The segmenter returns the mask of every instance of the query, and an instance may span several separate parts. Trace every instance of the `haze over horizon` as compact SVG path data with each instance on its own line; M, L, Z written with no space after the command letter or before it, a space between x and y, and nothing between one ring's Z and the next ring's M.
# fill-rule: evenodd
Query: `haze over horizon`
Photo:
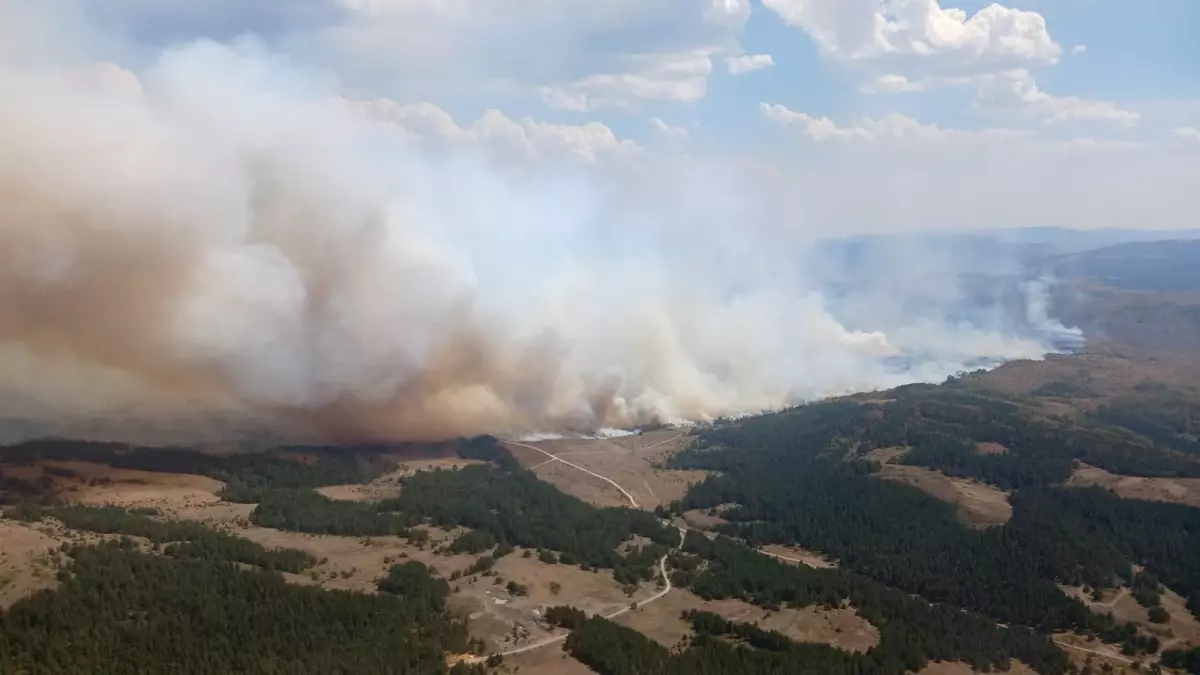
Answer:
M440 2L215 3L166 9L130 0L89 7L83 2L15 3L0 9L0 234L0 363L9 388L62 412L199 400L253 410L333 433L407 439L482 432L582 429L753 412L815 397L943 377L975 363L1041 356L1071 332L1047 315L1044 282L1026 284L1016 305L973 306L957 279L974 264L930 247L896 245L874 261L870 282L843 297L827 292L831 279L856 272L832 267L812 245L814 239L859 231L980 230L1016 222L1189 228L1196 210L1184 176L1200 163L1200 134L1186 122L1200 107L1155 102L1146 90L1134 102L1044 92L1033 79L1104 53L1104 42L1064 46L1040 13L991 5L972 15L924 1L840 3L823 10L795 0L627 3L581 8L549 0L483 8ZM944 102L970 91L960 113L932 124L913 116L921 106ZM807 73L817 85L808 103L775 78Z

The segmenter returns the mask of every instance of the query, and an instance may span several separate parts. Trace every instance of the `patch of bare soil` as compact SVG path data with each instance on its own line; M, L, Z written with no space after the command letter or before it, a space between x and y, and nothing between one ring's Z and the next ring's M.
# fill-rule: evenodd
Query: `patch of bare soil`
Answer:
M1111 489L1119 496L1130 499L1170 502L1200 507L1200 478L1156 478L1129 476L1110 473L1099 468L1081 464L1067 481L1070 486L1099 486Z
M0 608L7 608L20 599L37 591L55 585L53 565L51 561L52 552L65 541L22 524L0 519L0 565Z
M1092 594L1083 591L1082 587L1061 587L1065 593L1080 600L1093 612L1109 614L1119 621L1133 622L1147 632L1158 636L1164 649L1200 645L1200 622L1186 607L1186 600L1170 589L1164 589L1160 602L1171 618L1166 624L1150 623L1147 610L1136 602L1127 588L1104 591L1098 599L1093 599Z
M454 582L456 607L470 615L472 635L486 640L490 651L502 651L523 646L560 634L544 625L541 618L546 608L557 605L575 606L590 614L608 615L656 592L655 584L643 583L631 596L626 594L608 571L585 572L578 567L540 562L534 555L526 559L519 550L497 561L494 576L473 575ZM509 580L525 588L525 595L511 593L507 587Z
M1168 588L1161 596L1161 604L1171 617L1166 626L1166 631L1160 634L1164 649L1181 647L1186 648L1200 646L1200 621L1186 608L1186 599ZM1149 628L1153 632L1157 632L1153 628Z
M629 500L618 490L605 482L582 473L575 469L558 462L551 461L534 469L534 471L540 479L553 485L560 490L581 500L600 507L630 507ZM639 502L648 496L635 490L633 485L627 488ZM575 458L569 458L574 462Z
M449 457L409 459L402 462L394 474L399 475L411 475L419 471L452 470L460 469L467 466L486 463L479 460L456 457Z
M793 546L786 546L775 544L770 544L762 547L758 550L772 555L785 562L790 562L794 564L801 564L811 567L828 569L837 567L837 563L817 552Z
M91 505L110 505L126 507L154 507L168 514L187 506L215 504L220 501L215 494L225 485L220 481L207 477L189 474L152 472L115 468L105 465L81 461L46 461L28 470L53 478L58 495L68 501ZM17 474L17 470L25 467L5 467L5 471Z
M636 630L666 646L673 646L691 633L690 625L680 617L683 611L690 610L710 611L732 621L756 623L765 629L778 631L798 641L828 644L849 651L866 651L879 642L878 630L850 608L828 610L817 607L810 607L799 610L787 609L771 612L745 602L733 599L705 601L689 591L674 589L656 602L621 616L615 621Z
M375 593L375 583L384 577L391 566L409 560L415 560L431 566L443 577L466 568L475 561L475 556L464 555L444 556L432 552L437 545L455 537L453 533L426 527L431 533L430 542L423 547L418 547L399 537L354 537L297 533L266 528L235 525L225 529L267 547L293 548L307 551L319 560L318 564L305 576L326 588Z
M345 501L376 501L393 498L399 495L399 485L374 481L367 484L348 484L325 486L316 489L317 492L331 499Z
M681 498L692 484L702 481L707 475L707 471L667 470L658 468L670 455L686 446L691 441L684 431L665 429L635 435L604 439L561 439L529 443L574 464L610 478L630 492L641 507L649 509ZM522 465L535 471L539 477L567 493L599 506L628 506L628 500L611 485L552 459L537 451L517 446L510 446L510 450Z
M927 665L915 675L976 675L982 672L972 669L969 665L959 662L935 662ZM1036 671L1018 661L1012 661L1008 671L1009 675L1036 675Z
M317 488L317 492L331 499L350 501L377 501L394 498L399 495L401 488L401 479L420 471L455 470L469 465L484 463L477 460L465 459L454 456L429 456L427 457L407 457L392 471L368 483L334 485Z
M1105 643L1095 639L1089 639L1074 633L1067 632L1055 634L1052 637L1057 645L1077 664L1081 666L1086 663L1109 664L1118 669L1130 666L1134 658L1122 655L1118 646ZM1143 658L1143 662L1155 660ZM1126 672L1120 670L1116 672Z
M889 446L891 447L877 448L872 450L863 455L863 458L871 461L875 461L881 464L888 464L895 463L908 452L910 448L903 446Z
M17 601L42 589L56 586L57 550L63 544L92 544L116 537L68 530L56 521L27 524L0 518L0 609L7 608Z
M1000 444L992 442L978 442L975 449L977 454L984 455L1003 455L1008 453L1008 448Z
M411 470L400 469L381 476L368 483L346 484L319 487L317 492L331 499L347 501L379 501L396 497L400 492L400 482L403 476L411 474Z
M972 527L988 527L1005 524L1012 517L1012 508L1006 492L981 482L963 478L949 477L936 470L926 468L896 464L883 464L880 475L883 479L899 481L913 486L936 498L957 505L960 519Z
M505 657L504 663L511 668L510 672L518 672L522 675L595 675L594 671L565 652L560 643L516 655Z
M1096 613L1110 614L1119 621L1136 623L1140 625L1149 625L1147 610L1137 603L1130 593L1128 588L1107 589L1102 592L1097 599L1093 599L1092 593L1086 592L1080 587L1059 586L1064 593L1081 601L1092 611Z
M729 522L717 515L711 515L709 510L688 510L681 515L689 528L709 530Z
M646 583L630 590L630 595L612 579L610 572L585 572L576 567L543 563L533 557L525 558L521 550L498 561L493 575L472 575L453 582L452 608L469 616L472 636L484 639L489 652L498 652L531 645L566 633L543 624L542 616L548 607L563 604L577 607L591 614L609 615L649 596L657 591L657 585ZM519 663L544 663L542 658L520 657ZM549 646L535 651L542 653L558 651L559 647ZM520 586L520 590L509 589L510 581Z

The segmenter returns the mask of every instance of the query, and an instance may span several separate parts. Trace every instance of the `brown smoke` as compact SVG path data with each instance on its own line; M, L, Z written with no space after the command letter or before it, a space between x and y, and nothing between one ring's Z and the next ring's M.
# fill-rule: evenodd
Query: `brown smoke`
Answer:
M633 235L637 228L597 222L576 187L556 194L559 183L526 176L523 189L485 162L446 162L412 151L399 131L382 124L263 53L202 42L168 52L139 76L110 64L0 66L0 368L26 373L15 389L28 392L42 375L58 383L37 395L63 413L133 407L147 415L194 406L247 411L298 429L349 438L429 439L461 434L583 429L751 412L805 398L912 379L885 371L878 358L898 351L882 334L849 331L830 316L821 298L754 274L754 261L714 266L737 237L735 223L696 232L703 247L651 244L629 256L596 253L591 244ZM987 348L1011 356L1038 356L1041 346L1027 341L991 339ZM957 353L919 375L932 378L958 368Z

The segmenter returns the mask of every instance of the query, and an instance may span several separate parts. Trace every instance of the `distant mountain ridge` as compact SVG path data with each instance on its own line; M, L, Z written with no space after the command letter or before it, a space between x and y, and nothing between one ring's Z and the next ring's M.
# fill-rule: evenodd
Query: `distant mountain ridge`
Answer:
M1148 242L1130 242L1082 252L1059 256L1043 261L1047 268L1061 280L1080 280L1089 279L1108 286L1135 291L1200 291L1200 239L1174 239Z

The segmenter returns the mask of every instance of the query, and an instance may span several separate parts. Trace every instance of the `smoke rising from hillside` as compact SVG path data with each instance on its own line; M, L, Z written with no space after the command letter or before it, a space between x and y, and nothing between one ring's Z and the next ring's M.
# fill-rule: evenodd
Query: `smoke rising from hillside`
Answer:
M0 62L0 368L65 412L102 408L107 397L149 412L168 397L256 411L334 434L416 440L454 434L581 430L754 412L810 398L942 377L982 360L1041 356L1049 347L1044 334L1001 316L969 323L947 319L940 299L907 313L903 297L875 293L858 297L861 330L836 319L820 278L807 276L800 250L762 225L744 221L738 188L682 171L655 198L623 199L594 172L500 167L484 158L415 150L410 134L372 118L361 105L342 99L328 81L294 69L281 57L254 46L200 42L171 49L137 75L112 64ZM952 269L907 255L898 273L944 289L953 285ZM1029 316L1044 319L1044 305L1030 304Z

